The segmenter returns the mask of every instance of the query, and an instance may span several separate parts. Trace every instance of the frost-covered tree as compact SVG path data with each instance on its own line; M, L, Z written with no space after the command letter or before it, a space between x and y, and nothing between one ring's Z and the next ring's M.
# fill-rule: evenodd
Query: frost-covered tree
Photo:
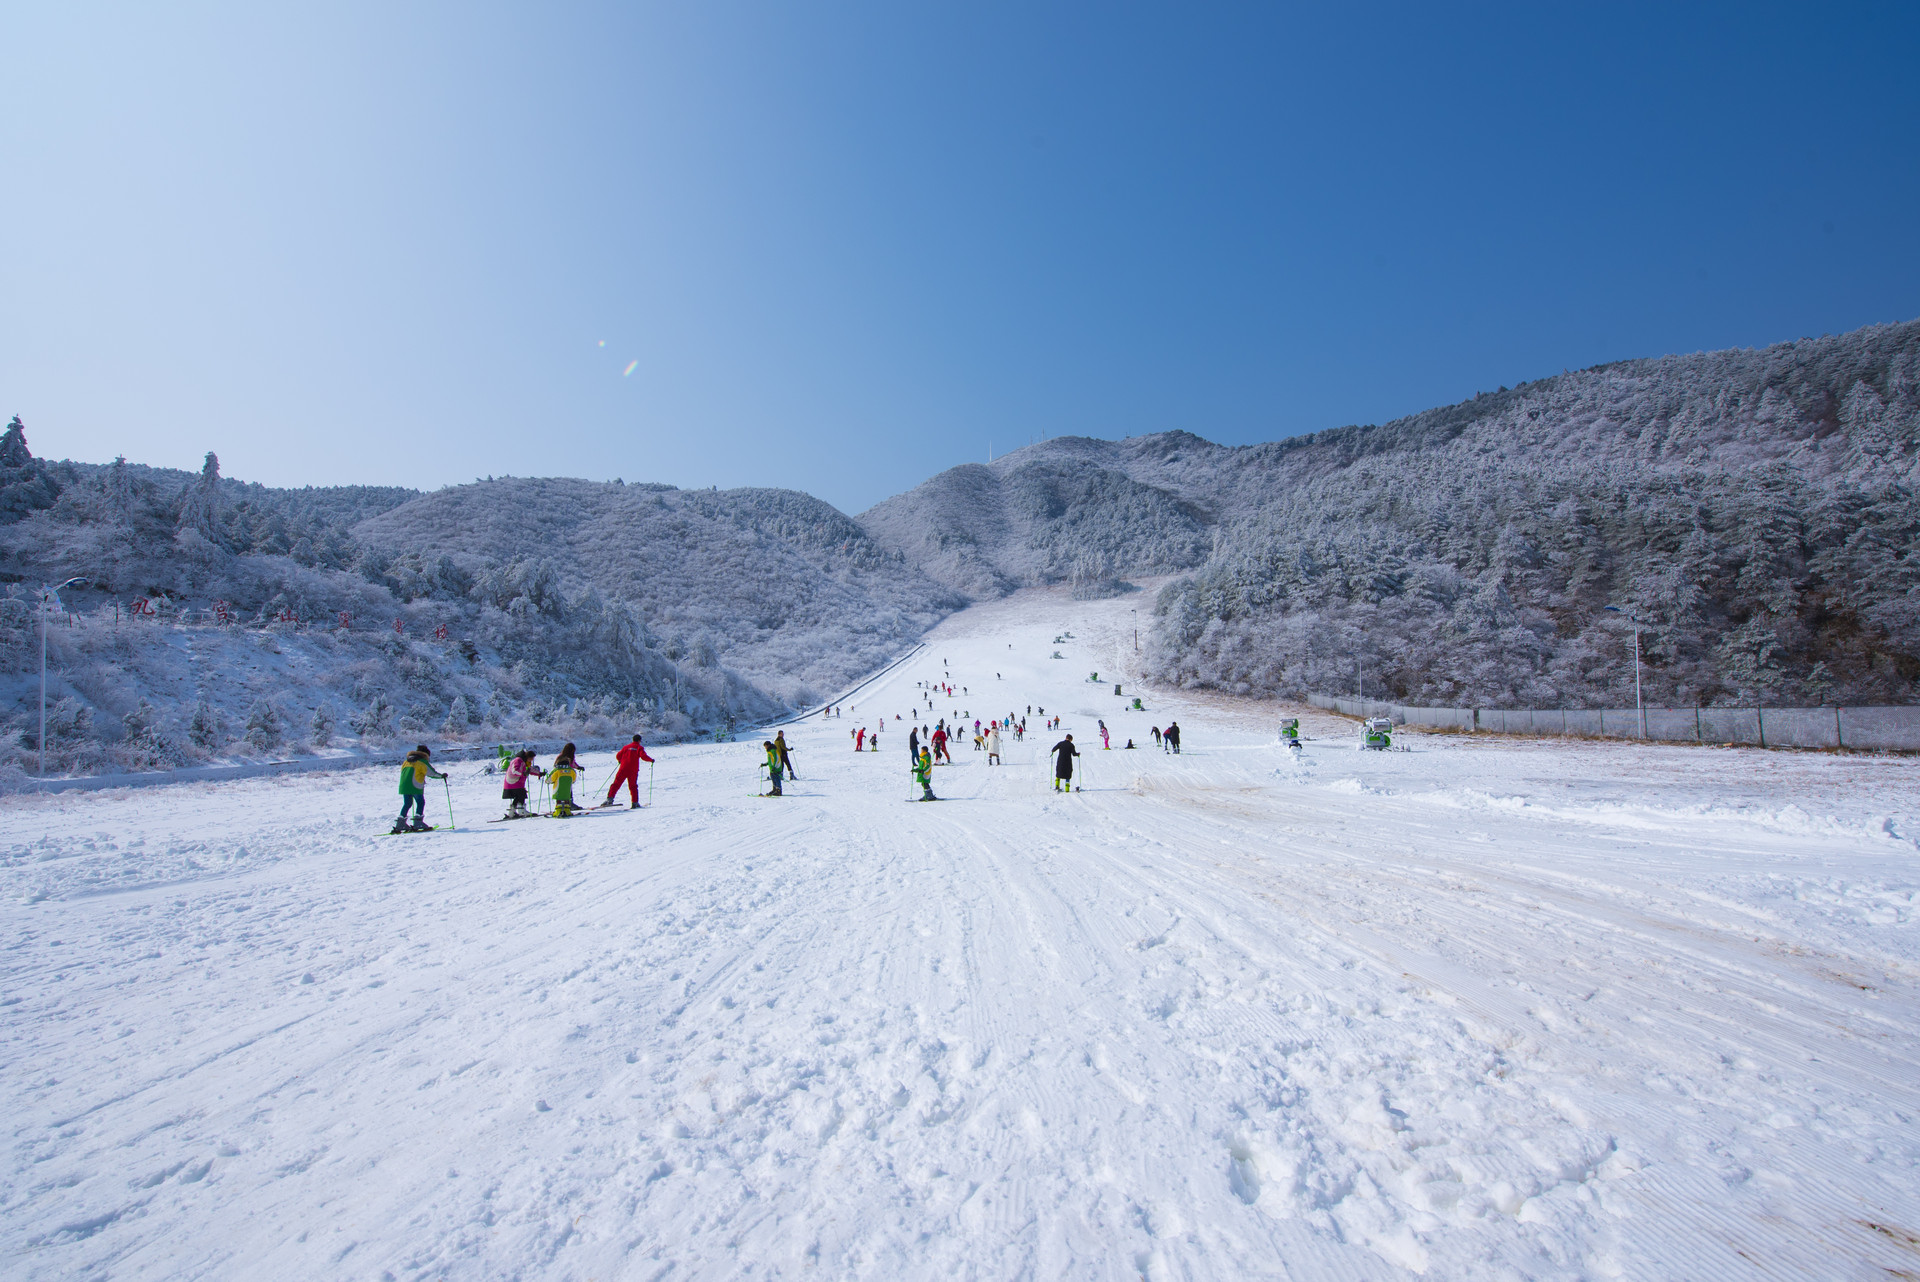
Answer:
M277 709L270 699L260 698L250 709L244 737L249 746L259 752L265 752L279 746L282 741L284 733L283 721Z
M223 718L208 698L203 693L196 702L191 712L188 725L188 738L198 747L204 750L214 750L225 742Z
M221 521L225 505L220 486L219 462L216 454L210 450L205 456L203 467L198 477L182 494L177 528L184 532L190 532L209 545L217 547L223 544Z

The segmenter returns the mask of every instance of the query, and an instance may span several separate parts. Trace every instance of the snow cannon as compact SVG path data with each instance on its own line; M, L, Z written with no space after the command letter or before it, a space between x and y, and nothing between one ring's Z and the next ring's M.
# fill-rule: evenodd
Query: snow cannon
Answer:
M1299 722L1297 718L1289 718L1282 721L1279 728L1280 739L1291 749L1300 749L1301 745L1299 734Z
M1136 696L1131 700L1131 710L1145 711L1141 698Z
M1375 717L1362 721L1360 729L1360 749L1365 750L1386 750L1391 748L1391 734L1393 727L1391 719L1386 717Z
M1122 696L1122 686L1120 683L1116 683L1114 687L1114 694L1117 698Z

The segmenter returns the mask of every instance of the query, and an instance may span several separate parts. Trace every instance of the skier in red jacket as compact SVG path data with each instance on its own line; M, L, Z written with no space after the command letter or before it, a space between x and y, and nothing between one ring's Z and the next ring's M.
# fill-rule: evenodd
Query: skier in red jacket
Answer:
M639 808L637 789L638 764L642 761L652 764L654 759L646 753L640 734L634 734L629 744L621 748L615 755L618 768L603 807L614 806L616 793L623 782L627 784L630 794L630 808Z

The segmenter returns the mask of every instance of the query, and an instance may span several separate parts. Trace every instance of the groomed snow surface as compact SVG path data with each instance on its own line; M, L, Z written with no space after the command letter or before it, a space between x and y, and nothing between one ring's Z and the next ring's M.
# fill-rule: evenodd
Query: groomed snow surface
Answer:
M1137 714L1105 684L1131 660L1131 599L1088 604L1029 592L949 619L915 660L850 699L844 717L789 729L799 779L780 800L756 797L758 743L662 748L651 809L499 824L498 780L456 766L456 832L384 837L398 801L389 769L7 801L4 810L4 1164L0 1272L11 1278L1393 1278L1876 1278L1920 1275L1920 947L1915 946L1916 766L1914 760L1403 735L1392 754L1356 752L1350 722L1310 716L1297 760L1275 742L1275 707L1150 693ZM905 721L888 720L878 753L853 754L850 732L913 707L917 684L950 670L969 720L1033 706L1032 734L993 769L964 740L934 778L939 804L909 804ZM1083 792L1049 792L1041 706L1087 749ZM1179 718L1185 752L1155 751L1147 727Z

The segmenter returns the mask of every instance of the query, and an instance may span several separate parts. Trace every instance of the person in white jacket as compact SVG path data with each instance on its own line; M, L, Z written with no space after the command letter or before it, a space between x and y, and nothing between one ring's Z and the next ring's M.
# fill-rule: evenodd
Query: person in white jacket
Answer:
M988 728L986 738L989 766L1001 765L1000 753L1001 745L1001 736L1000 729L997 723L993 723Z

